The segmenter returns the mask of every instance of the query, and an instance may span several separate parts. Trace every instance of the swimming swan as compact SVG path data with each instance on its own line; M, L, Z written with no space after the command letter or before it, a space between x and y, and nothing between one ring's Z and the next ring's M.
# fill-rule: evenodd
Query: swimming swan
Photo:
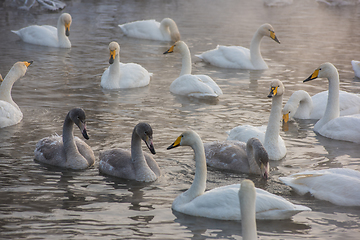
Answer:
M177 26L174 20L168 18L164 18L160 23L154 20L148 20L136 21L119 25L124 34L130 37L145 39L165 41L171 41L176 42L180 40L180 34Z
M153 75L144 68L140 65L135 63L129 63L125 64L120 62L120 45L116 42L112 42L109 44L110 56L109 61L110 65L104 72L101 78L101 86L105 89L120 89L142 87L147 86L150 82L150 77Z
M328 97L328 91L323 91L318 93L311 97L306 91L302 90L298 90L293 93L283 108L283 118L286 123L290 118L307 119L320 119L324 114L326 108ZM360 98L357 94L350 93L343 91L339 91L340 111L340 116L356 114L360 113Z
M170 86L170 91L175 94L196 97L217 97L223 94L219 86L209 76L205 75L191 75L192 65L190 52L188 47L184 41L178 41L165 52L164 54L176 52L180 53L182 57L182 68L180 74L178 78L174 80Z
M238 195L240 184L235 184L216 188L205 192L206 187L207 171L206 161L203 143L200 137L196 132L189 130L181 134L167 149L171 149L180 146L190 146L194 151L196 165L195 176L194 180L190 188L186 191L177 196L172 205L172 209L185 214L201 217L223 220L241 220L241 215L239 199ZM278 219L288 219L292 216L302 211L310 211L311 209L307 207L293 204L281 197L270 193L261 189L256 189L256 218L272 220Z
M217 141L208 143L204 143L205 153L206 157L207 165L218 169L229 170L236 172L243 173L260 174L264 179L268 179L269 173L269 160L268 155L265 149L259 139L255 138L250 138L247 143L243 142L229 140L225 141Z
M2 81L0 87L0 129L9 126L14 125L18 123L23 119L23 115L19 107L13 100L11 95L11 91L14 83L20 78L25 75L27 69L33 61L23 62L19 62L15 63L8 73Z
M238 46L224 46L218 45L216 49L210 50L203 53L199 55L195 55L204 61L209 63L212 65L223 68L235 68L240 69L261 70L268 69L268 67L261 55L260 48L260 44L263 37L265 36L269 37L278 43L280 43L275 34L273 27L269 24L266 23L259 27L259 28L254 35L250 45L250 49L244 47Z
M73 132L74 128L73 127L75 123L79 128L84 138L89 139L86 129L86 124L85 120L86 118L84 110L80 108L71 109L66 116L63 126L63 133L62 137L57 135L41 139L37 144L34 152L35 160L47 164L64 168L72 169L76 170L85 169L93 165L95 161L95 157L91 148L84 141L77 137L74 138Z
M248 125L243 125L233 128L229 133L228 140L236 140L244 142L247 142L249 138L254 137L258 138L264 146L268 154L270 160L279 160L285 157L287 151L286 148L285 143L279 134L280 130L281 122L282 100L285 89L281 81L277 80L271 81L269 98L272 98L272 105L271 109L268 123L267 127L265 126L256 127Z
M291 187L302 196L308 192L316 198L322 200L328 201L336 205L345 206L360 206L360 172L351 169L341 168L335 168L331 169L306 171L294 174L287 177L278 177L282 182Z
M360 78L360 61L352 60L351 62L354 73L357 78Z
M254 184L251 180L246 179L241 182L241 186L238 193L240 205L240 209L242 214L241 218L242 232L242 236L243 240L256 240L257 238L256 219L256 190Z
M70 32L70 27L72 20L71 15L67 13L62 13L58 19L57 28L49 25L41 25L43 26L36 25L32 25L21 29L17 31L12 30L13 33L15 33L25 42L37 45L40 45L52 47L67 48L71 48L71 43L68 37Z
M339 98L339 76L338 72L336 68L333 64L329 63L323 63L320 67L316 69L312 75L303 81L305 82L313 80L317 78L328 78L329 86L329 91L327 103L326 108L324 115L314 126L314 131L318 133L323 136L334 139L354 142L356 143L360 143L360 114L344 116L340 117Z
M155 154L155 150L153 145L152 134L153 134L151 126L146 123L139 123L134 128L131 141L131 151L120 149L113 149L100 152L100 161L99 168L100 172L113 176L125 179L147 182L155 181L161 174L160 169L158 165L151 155L143 152L141 146L141 140L143 140L152 154Z

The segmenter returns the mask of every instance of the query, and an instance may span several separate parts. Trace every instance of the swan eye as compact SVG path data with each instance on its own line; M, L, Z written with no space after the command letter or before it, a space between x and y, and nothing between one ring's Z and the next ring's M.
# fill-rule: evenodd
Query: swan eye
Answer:
M318 69L321 70L321 68Z

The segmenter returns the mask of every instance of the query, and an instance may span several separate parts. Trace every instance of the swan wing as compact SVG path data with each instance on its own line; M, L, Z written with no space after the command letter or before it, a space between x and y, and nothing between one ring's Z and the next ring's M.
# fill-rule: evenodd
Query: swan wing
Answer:
M130 151L125 150L121 149L110 149L112 150L108 150L100 152L100 156L99 157L100 160L99 164L99 168L100 172L113 176L126 179L134 180L136 179L134 167L131 160L131 155Z
M93 151L91 148L91 147L78 137L75 137L74 139L78 150L79 152L88 162L89 167L93 165L94 165L95 161L95 156Z
M234 128L228 132L228 140L235 140L243 142L247 142L248 140L249 139L253 137L257 138L263 143L264 143L266 128L268 127L265 125L257 127L256 127L249 125L242 125Z
M11 104L5 101L0 100L0 128L1 128L17 124L18 123L22 120L23 116L22 112L17 108Z
M65 166L66 158L65 153L63 150L63 144L62 137L57 135L55 135L50 137L46 137L40 140L36 145L34 152L35 160L46 164L58 166Z
M129 63L125 64L120 64L120 72L121 72L120 76L120 80L119 87L122 88L131 88L142 87L147 86L150 82L150 78L152 74L151 74L144 68L140 65L135 63Z
M118 26L120 27L124 34L130 37L145 39L170 41L172 39L165 39L160 30L160 23L154 20L143 20L139 21L136 21L119 25Z
M53 47L59 47L59 45L57 33L57 28L47 25L41 26L37 25L33 25L21 29L17 31L12 31L15 33L25 42L38 45L41 45Z

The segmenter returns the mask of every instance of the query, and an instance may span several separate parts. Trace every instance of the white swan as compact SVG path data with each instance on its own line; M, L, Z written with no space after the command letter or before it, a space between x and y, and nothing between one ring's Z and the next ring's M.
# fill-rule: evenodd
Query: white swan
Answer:
M150 83L150 79L153 73L150 73L144 68L140 65L135 63L130 63L124 64L120 62L120 45L116 42L112 42L109 44L110 56L109 61L110 65L104 72L101 78L101 86L106 89L120 89L142 87L146 86Z
M191 75L192 65L190 52L188 47L184 41L178 41L172 46L164 54L175 52L179 52L182 57L182 68L180 74L178 78L174 80L170 86L170 91L175 94L196 97L217 97L223 94L221 89L216 83L216 82L206 75Z
M354 142L356 143L360 143L360 114L344 116L340 117L339 98L339 76L338 72L336 68L333 64L329 63L324 63L317 69L314 72L311 76L303 81L305 82L319 78L328 78L329 86L329 90L328 99L325 112L323 117L314 125L314 131L318 133L323 136L334 139Z
M254 35L250 45L250 49L239 46L224 46L218 45L216 49L210 50L203 53L199 55L194 55L207 62L217 67L228 68L246 69L255 70L260 70L269 69L266 63L262 58L260 50L260 45L263 35L269 37L278 43L280 43L275 34L273 27L269 24L266 23L259 27L259 28Z
M311 97L306 91L302 90L298 90L293 93L283 108L282 112L284 121L287 122L287 120L292 118L305 119L320 119L324 115L327 103L328 97L328 91L323 91L318 93ZM356 114L360 113L360 98L357 94L350 93L343 91L339 91L340 115L341 116Z
M354 73L357 78L360 78L360 61L352 60L351 62Z
M190 146L194 151L196 165L195 176L194 180L190 188L186 191L177 196L172 205L173 210L186 214L200 217L204 217L222 220L241 220L240 204L238 194L240 184L234 184L213 189L205 192L206 187L207 171L206 161L203 143L200 137L196 132L189 130L181 134L167 149L171 149L180 146ZM292 216L302 211L310 211L310 208L300 205L295 205L281 197L270 193L261 189L256 189L256 219L288 219Z
M100 172L113 176L125 179L147 182L155 181L161 174L160 169L156 161L148 154L143 152L141 146L141 140L143 140L152 154L155 154L152 137L152 129L150 125L146 123L139 123L134 128L131 143L131 151L120 149L113 149L100 152L100 159L99 168Z
M11 95L11 91L14 83L20 78L26 74L27 68L33 61L23 62L19 62L15 63L1 83L0 88L0 128L1 128L17 124L23 119L23 115L19 107L13 100Z
M272 105L270 114L268 124L267 126L256 127L248 125L244 125L233 128L229 133L228 140L236 140L244 142L247 142L249 138L254 137L258 138L264 146L268 154L270 160L279 160L285 157L287 151L286 148L285 143L279 134L280 132L281 120L282 102L283 94L285 90L282 82L278 80L271 81L270 89L270 93L267 97L272 97Z
M180 34L177 26L174 20L168 18L164 18L160 23L154 20L148 20L136 21L119 25L124 34L130 37L145 39L165 41L171 41L176 42L180 40Z
M241 182L241 186L238 193L240 205L240 209L242 214L241 216L242 234L243 240L256 240L257 238L256 219L256 190L254 184L251 180L246 179Z
M360 172L351 169L341 168L335 168L331 169L307 171L294 174L287 177L278 177L282 182L291 187L298 193L302 195L306 194L308 192L316 198L322 200L328 201L336 205L347 206L360 206Z
M15 33L25 42L37 45L40 45L52 47L67 48L71 48L71 43L68 37L70 32L70 27L72 20L71 15L67 13L62 13L58 19L57 28L49 25L41 25L43 26L35 25L29 26L21 29L17 31L11 31Z
M265 149L259 139L255 138L250 138L247 143L243 142L229 140L225 141L217 141L208 143L204 143L205 152L207 164L212 167L225 170L230 170L235 172L244 173L259 174L265 179L267 179L269 175L269 160L268 155Z
M86 125L85 120L86 118L84 110L80 108L74 108L68 112L63 125L63 133L62 137L57 135L41 139L37 144L34 152L35 160L50 165L76 170L85 169L93 165L95 161L95 157L91 148L84 141L77 137L73 138L74 124L78 126L84 138L89 139L86 129Z

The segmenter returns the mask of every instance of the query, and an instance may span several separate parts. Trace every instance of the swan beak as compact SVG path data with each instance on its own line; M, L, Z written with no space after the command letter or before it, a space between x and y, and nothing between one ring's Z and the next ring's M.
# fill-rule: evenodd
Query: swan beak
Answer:
M81 122L79 128L80 129L83 136L87 141L89 138L88 133L87 135L86 124L85 122Z
M0 82L3 82L3 78L1 74L0 75Z
M68 38L70 34L70 23L65 23L65 34Z
M310 81L316 79L318 77L319 73L319 69L315 70L313 74L303 81L304 82Z
M182 137L183 136L179 136L175 141L175 142L168 147L167 150L180 146L181 141Z
M276 38L275 32L270 30L270 37L275 41L280 44L280 42L277 37Z
M173 53L173 52L175 45L172 45L168 50L163 53L163 54L172 53Z
M261 173L264 179L267 180L269 177L269 164L267 161L266 167L262 162L260 168L261 169Z
M276 96L278 87L271 87L270 92L268 96L270 98Z
M33 62L34 61L26 61L23 63L27 66L26 67L30 66Z
M116 52L115 50L110 50L110 56L109 63L112 64L113 63L115 58Z
M289 113L285 114L283 114L283 123L287 123L289 120Z
M152 138L148 137L147 138L144 142L146 143L146 145L152 154L156 154L155 149L153 145L153 143Z

